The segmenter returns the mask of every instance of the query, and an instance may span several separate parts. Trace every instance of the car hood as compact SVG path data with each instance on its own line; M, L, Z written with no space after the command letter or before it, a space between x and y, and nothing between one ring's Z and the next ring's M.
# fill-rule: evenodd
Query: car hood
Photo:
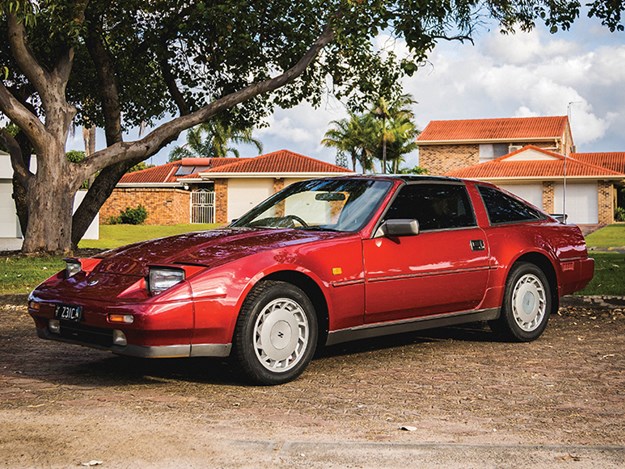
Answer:
M214 267L257 252L275 249L349 235L351 233L324 232L289 229L261 229L228 228L216 230L190 233L138 243L101 254L102 260L96 268L94 272L136 276L147 276L149 265L185 264Z

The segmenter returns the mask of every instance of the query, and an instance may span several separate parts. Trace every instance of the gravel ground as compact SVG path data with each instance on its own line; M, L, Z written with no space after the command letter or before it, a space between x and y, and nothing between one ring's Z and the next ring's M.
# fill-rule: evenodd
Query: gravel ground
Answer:
M443 465L449 467L621 467L625 454L625 315L621 309L561 308L540 340L526 344L501 343L481 324L433 330L341 345L326 349L297 381L276 387L254 387L243 384L227 360L202 359L174 360L143 360L120 357L104 352L38 339L21 297L0 297L0 467L71 467L100 462L102 467L386 467Z

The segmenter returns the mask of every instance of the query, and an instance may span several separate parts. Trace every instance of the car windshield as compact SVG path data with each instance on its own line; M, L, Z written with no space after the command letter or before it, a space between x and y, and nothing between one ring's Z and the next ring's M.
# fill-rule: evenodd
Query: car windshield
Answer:
M360 179L328 179L324 180L312 180L295 183L274 195L232 223L231 227L266 228L289 228L351 232L360 230L370 219L391 186L391 182Z

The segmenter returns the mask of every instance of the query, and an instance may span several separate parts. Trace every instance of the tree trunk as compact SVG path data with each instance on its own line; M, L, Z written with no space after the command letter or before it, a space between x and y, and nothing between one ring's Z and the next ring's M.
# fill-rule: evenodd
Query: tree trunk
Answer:
M42 161L46 160L46 164L39 164L36 175L29 182L27 203L29 218L22 251L27 254L46 253L66 254L71 252L71 224L74 198L78 188L76 183L72 178L64 162L64 145L59 144L56 149L49 149L62 155L48 154L38 157Z
M115 164L106 168L96 177L83 201L74 214L71 237L72 246L76 247L78 243L82 238L101 207L111 194L119 180L131 167L143 160L142 158Z

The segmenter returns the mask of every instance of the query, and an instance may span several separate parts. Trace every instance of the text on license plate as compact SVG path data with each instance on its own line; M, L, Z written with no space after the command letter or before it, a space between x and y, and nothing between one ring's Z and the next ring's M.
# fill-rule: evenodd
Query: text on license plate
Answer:
M75 321L80 321L82 316L82 306L66 305L56 305L55 310L55 317L59 319Z

